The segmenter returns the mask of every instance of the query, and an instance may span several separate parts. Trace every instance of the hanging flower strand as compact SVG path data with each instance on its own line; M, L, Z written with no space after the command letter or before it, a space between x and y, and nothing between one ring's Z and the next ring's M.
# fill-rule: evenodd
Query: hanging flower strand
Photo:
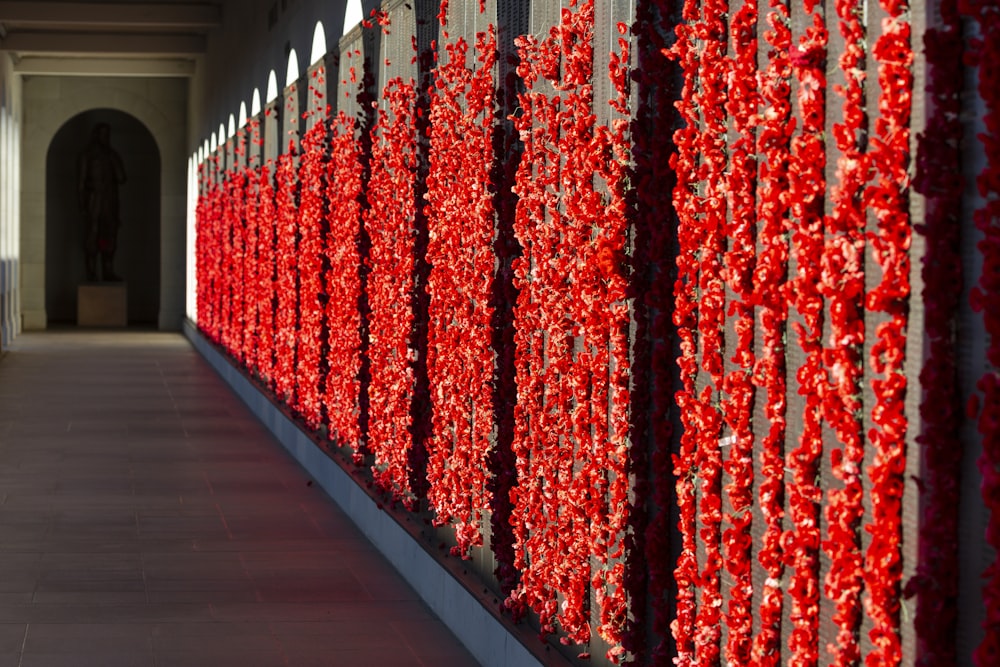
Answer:
M799 134L792 140L789 164L789 194L792 225L791 248L797 271L787 284L789 301L802 319L793 324L795 337L805 359L795 374L803 401L802 430L797 447L787 454L787 467L791 472L791 481L785 486L792 527L785 532L782 546L791 575L789 586L791 631L787 640L791 665L814 665L819 659L819 556L820 541L819 512L822 496L817 480L823 447L821 398L825 375L822 360L823 301L819 288L824 237L823 222L826 153L824 145L827 30L820 14L814 12L817 0L804 0L803 9L814 19L790 51L790 58L797 87L796 95L801 127Z
M879 376L871 380L876 404L872 407L870 437L875 457L868 469L873 519L865 528L872 535L863 563L867 595L864 607L874 626L869 634L875 648L864 658L867 666L899 664L902 658L899 625L902 560L899 547L902 525L902 501L905 466L905 441L907 426L904 402L907 382L904 367L910 283L909 152L909 126L912 97L912 53L910 42L909 5L903 0L881 0L881 5L888 15L882 23L882 32L873 49L880 87L879 113L871 140L870 155L876 181L865 193L878 224L877 232L869 234L873 257L882 273L879 285L868 293L865 304L869 311L883 314L888 318L878 324L869 357L870 368Z
M244 348L244 357L247 368L255 375L259 375L257 354L259 345L259 308L257 288L260 266L258 255L259 221L259 186L257 170L249 166L245 168L246 194L243 209L246 225L244 288L246 292L246 306Z
M303 136L298 178L300 184L298 262L297 269L300 293L299 302L298 346L296 364L296 409L311 430L317 430L322 422L322 412L320 388L320 360L322 345L323 307L319 296L323 292L322 275L322 261L323 249L321 233L325 204L325 157L328 126L326 113L322 113Z
M482 545L481 521L488 504L487 458L491 445L493 404L491 390L494 361L491 339L494 215L492 194L482 185L490 181L495 97L493 75L496 56L496 33L493 25L478 35L475 47L475 70L466 65L468 45L462 38L446 46L448 57L435 71L435 86L431 92L430 164L426 197L429 234L427 261L433 266L429 279L429 336L428 376L436 391L433 395L433 430L428 447L429 504L435 509L438 525L455 521L456 555L471 558L470 547Z
M685 0L683 14L685 21L676 26L677 40L670 53L679 63L682 75L682 92L676 104L682 125L673 133L677 150L670 160L677 179L674 191L674 207L678 217L677 277L675 283L673 321L676 327L681 355L677 360L681 388L676 392L675 399L682 428L679 450L674 456L675 493L678 512L678 530L681 538L680 551L674 570L677 593L675 618L670 624L677 652L676 665L686 667L695 663L696 594L699 578L696 550L697 513L695 487L697 475L695 456L698 444L697 400L695 386L698 370L698 258L703 238L703 228L697 223L700 213L697 193L699 185L696 175L698 168L700 110L696 102L698 52L694 22L698 19L698 0Z
M561 14L560 23L541 41L528 34L519 38L520 73L528 90L520 96L522 114L512 119L525 145L514 188L518 198L514 231L524 251L514 262L514 285L520 291L515 309L517 396L513 450L517 458L518 484L511 491L516 564L523 578L506 604L514 610L530 608L540 615L542 635L554 632L558 624L565 632L564 643L586 645L591 637L592 593L602 619L596 630L612 645L608 656L615 661L623 654L620 644L626 616L622 593L624 532L628 521L627 496L628 358L625 341L628 319L623 272L625 230L624 169L626 162L624 120L602 130L595 127L593 72L594 2L572 2ZM624 53L612 59L613 109L624 109ZM542 78L559 90L558 96L539 91Z
M840 444L829 451L833 476L844 486L828 489L825 513L829 533L822 544L831 561L823 592L836 605L832 620L838 626L837 641L827 647L837 665L856 665L861 657L859 634L861 618L862 560L859 528L863 514L862 470L864 455L864 440L859 415L861 410L862 352L865 330L863 306L865 284L864 255L867 212L863 195L869 176L868 163L861 144L867 125L865 114L865 27L862 22L863 10L860 0L840 0L836 5L844 48L837 59L844 83L834 86L834 94L841 98L842 120L833 126L833 135L839 154L837 161L837 183L831 186L832 213L826 219L827 237L823 253L820 290L828 303L830 336L823 356L830 383L823 401L825 417Z
M618 23L617 49L610 54L608 75L614 97L608 101L613 111L610 124L596 126L589 160L608 189L602 209L591 208L587 213L596 229L589 253L580 256L587 266L587 278L575 302L591 352L588 372L591 389L589 420L596 435L591 450L595 453L584 466L589 485L584 498L589 500L591 557L594 563L591 584L599 610L598 635L611 646L605 657L616 662L625 655L624 641L631 602L627 591L625 554L626 540L631 522L629 465L631 458L628 450L631 402L630 381L632 367L628 337L630 318L625 270L625 246L628 233L628 173L632 145L629 133L629 86L630 52L626 24Z
M233 316L233 277L234 273L233 258L233 247L234 229L237 225L235 213L236 185L233 175L227 171L222 175L221 190L221 216L218 222L218 240L220 251L220 265L218 298L220 306L219 335L220 344L229 350L233 350L234 337Z
M273 388L274 381L275 359L274 353L275 319L274 304L275 300L276 240L277 215L275 201L275 193L272 175L273 162L269 161L260 168L258 184L259 199L258 240L258 276L257 291L259 344L257 358L257 367L261 377L269 387Z
M275 288L277 299L276 304L274 338L275 363L274 372L274 389L279 399L293 405L296 388L295 375L298 317L297 240L298 233L296 161L294 145L290 143L287 152L279 156L276 171L276 240L275 249L276 281Z
M330 439L338 444L350 446L355 463L362 463L360 413L361 333L359 254L362 186L361 149L356 133L355 121L342 111L334 118L329 160L327 164L328 232L325 251L329 268L324 282L328 298L325 312L328 334L327 375L323 394Z
M414 502L409 483L408 456L411 446L411 398L414 386L412 335L414 317L411 300L414 283L414 219L415 215L414 178L416 167L415 93L413 81L405 82L398 77L388 82L383 91L384 108L379 110L372 153L372 172L369 188L370 207L364 213L364 224L371 236L371 271L368 282L369 300L371 309L369 353L371 364L369 445L375 457L373 472L376 485L408 504Z
M784 594L781 584L784 568L782 545L785 488L784 446L786 429L785 333L788 316L785 284L788 277L788 205L787 201L791 124L791 63L789 57L791 38L788 5L781 0L772 0L767 18L770 29L763 34L769 45L768 61L761 80L762 111L757 137L758 152L762 157L757 189L758 231L758 253L754 275L754 298L758 308L758 329L761 340L761 353L755 363L754 382L766 392L764 413L770 425L760 447L760 479L758 484L761 512L766 525L756 557L768 575L761 590L760 631L754 639L752 659L759 667L778 667L781 659L781 629Z
M581 479L574 471L578 437L573 416L578 382L571 381L579 370L573 360L573 340L569 276L579 249L578 222L569 210L577 195L572 171L560 163L575 150L581 151L579 117L584 128L592 126L592 100L584 85L589 83L592 72L593 1L563 10L558 24L541 43L529 35L518 38L521 61L519 70L528 91L521 96L522 116L513 119L525 145L515 187L518 201L514 231L525 252L514 264L515 286L520 291L515 311L515 325L518 329L516 367L519 398L515 411L514 451L518 461L518 484L512 491L516 564L522 571L521 585L511 595L513 605L521 601L540 615L542 635L554 633L559 624L567 631L566 642L589 643L590 631L586 597L589 586L589 522L584 504L578 502ZM566 102L533 89L539 79L548 79L562 89ZM560 610L560 593L567 599ZM556 64L564 57L563 72Z
M246 194L246 183L243 171L233 166L227 177L227 234L228 250L227 254L228 268L226 272L227 282L227 292L229 300L228 335L225 344L239 363L244 363L245 314L244 309L245 292L242 288L244 281L243 273L244 267L244 241L245 237L244 202Z
M720 659L723 600L722 593L722 486L723 466L721 444L723 417L729 410L729 400L719 394L723 388L726 303L725 285L722 278L727 216L725 177L727 169L727 137L728 121L725 102L728 96L729 64L725 56L728 41L726 28L727 0L702 0L700 20L696 25L700 39L697 75L698 87L694 102L700 108L701 122L698 148L701 158L699 171L701 195L699 216L696 223L702 227L702 242L698 251L698 333L701 349L700 369L706 382L696 394L697 406L693 424L696 441L694 457L699 481L698 533L705 556L699 576L700 595L695 622L695 658L698 664L714 664Z
M729 358L735 368L725 376L722 387L728 398L725 405L725 420L731 431L731 442L724 468L730 479L724 489L730 508L722 517L728 526L723 533L723 557L731 580L725 620L727 633L725 660L731 664L750 664L753 633L752 601L754 589L751 566L753 537L751 531L754 478L753 463L754 437L752 422L755 395L752 374L754 363L754 288L757 172L755 122L760 100L757 84L757 0L747 0L731 19L729 30L731 43L729 100L726 104L736 139L729 147L730 161L727 196L730 210L726 231L728 250L724 253L722 274L733 297L728 310L734 317L735 348Z

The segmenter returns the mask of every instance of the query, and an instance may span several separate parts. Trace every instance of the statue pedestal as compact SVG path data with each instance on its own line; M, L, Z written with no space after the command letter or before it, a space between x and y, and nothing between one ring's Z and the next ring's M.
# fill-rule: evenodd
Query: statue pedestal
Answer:
M78 286L78 310L77 325L83 327L127 327L127 288L125 283L87 283Z

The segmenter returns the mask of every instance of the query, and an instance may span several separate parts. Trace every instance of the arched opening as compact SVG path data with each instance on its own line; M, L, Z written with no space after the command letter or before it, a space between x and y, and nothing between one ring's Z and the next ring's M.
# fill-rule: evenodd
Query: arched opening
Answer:
M91 142L95 126L105 122L110 128L110 144L121 158L127 180L118 189L120 225L113 260L114 271L127 283L129 324L157 326L160 311L161 205L161 166L160 151L152 134L143 123L128 113L110 109L93 109L76 115L62 125L53 138L46 153L46 172L45 299L48 322L55 324L74 324L77 318L77 287L86 280L85 226L78 195L80 172L79 157Z
M265 103L268 104L277 99L278 95L277 81L275 72L273 69L269 72L266 90Z
M364 18L361 0L348 0L345 12L343 34L345 35L361 22Z
M255 117L259 115L262 110L261 99L260 95L259 88L254 88L252 95L251 102L250 116Z
M294 48L289 51L285 85L287 87L296 83L299 79L300 73L297 54Z
M315 27L314 32L310 57L310 65L313 65L323 59L327 52L327 46L324 27L321 21L318 21Z

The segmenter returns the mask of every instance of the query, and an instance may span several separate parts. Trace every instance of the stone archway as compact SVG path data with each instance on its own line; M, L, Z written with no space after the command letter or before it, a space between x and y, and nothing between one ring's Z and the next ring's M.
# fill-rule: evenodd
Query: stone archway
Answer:
M149 131L159 152L161 169L158 207L160 223L159 242L159 310L155 323L160 329L179 330L184 316L186 193L187 183L187 81L183 79L159 79L84 77L26 77L23 86L24 120L21 201L22 314L24 329L45 329L48 325L46 298L46 224L49 199L46 189L46 152L62 126L80 114L97 109L124 112L138 121Z
M76 198L79 174L78 158L91 139L93 128L101 122L111 127L112 146L124 163L126 180L119 189L121 227L118 233L118 249L115 256L114 270L125 279L128 289L128 319L130 324L157 325L159 317L160 279L160 156L156 142L148 128L132 115L113 109L93 109L74 116L57 131L48 148L46 162L46 262L45 283L47 320L51 323L75 323L77 310L77 287L84 278L84 255L82 251L82 216Z

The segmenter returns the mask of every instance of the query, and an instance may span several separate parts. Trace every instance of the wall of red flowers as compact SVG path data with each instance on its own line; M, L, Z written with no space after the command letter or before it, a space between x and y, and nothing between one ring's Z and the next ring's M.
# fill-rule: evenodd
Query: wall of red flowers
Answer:
M202 165L197 214L198 326L324 443L370 473L375 492L432 521L450 537L451 556L491 563L487 578L512 621L528 620L576 659L642 664L835 665L994 665L1000 658L1000 567L992 556L969 572L958 565L1000 546L1000 272L997 79L1000 15L989 1L949 0L928 6L899 0L678 0L449 3L385 2L343 46L336 82L316 66L300 81L314 100L333 90L325 113L313 103L277 158L262 163L219 154ZM976 335L986 339L985 359L962 352ZM288 98L284 113L298 114L301 89ZM244 133L249 142L261 142L259 118ZM977 457L978 478L962 469Z

